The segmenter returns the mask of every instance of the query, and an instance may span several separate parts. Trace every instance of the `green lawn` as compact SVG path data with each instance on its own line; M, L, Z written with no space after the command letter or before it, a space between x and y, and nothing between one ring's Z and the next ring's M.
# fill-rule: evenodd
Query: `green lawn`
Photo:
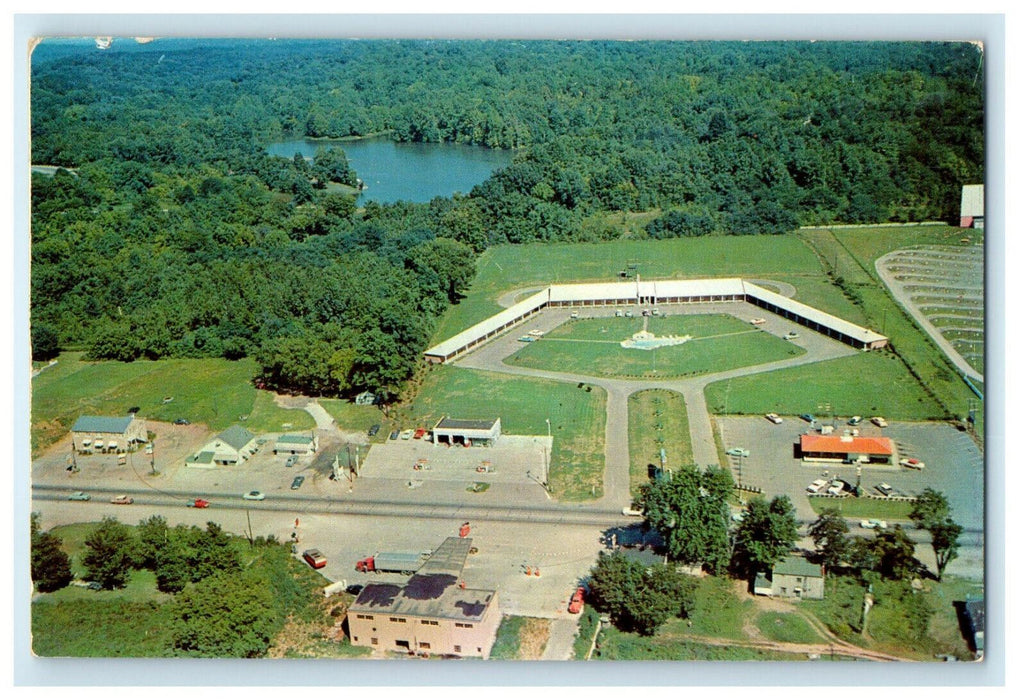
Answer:
M908 372L903 363L891 353L876 351L785 369L712 383L706 389L706 398L711 412L719 414L760 414L770 412L786 415L799 415L806 412L815 413L818 405L830 403L836 415L884 415L893 420L923 420L944 418L945 411Z
M667 466L671 468L693 463L692 451L685 402L680 394L665 390L646 390L631 395L628 401L629 423L629 442L631 459L630 470L630 484L632 497L640 495L640 487L649 481L648 464L660 465L660 449L666 450Z
M443 416L471 419L501 418L503 433L526 435L546 435L548 418L554 440L549 479L551 490L558 499L583 500L601 496L604 465L605 411L605 393L601 388L472 370L450 366L436 366L426 375L420 392L399 418L404 426L430 426Z
M340 430L347 431L361 431L365 432L372 426L376 424L382 426L374 438L367 437L371 442L384 442L392 429L392 423L385 418L379 407L375 406L357 405L351 401L339 399L326 399L322 398L317 401L332 417L336 422Z
M592 659L630 661L757 661L806 661L805 655L787 654L737 646L716 646L700 643L679 635L665 631L666 625L651 637L643 637L637 634L622 632L612 627L605 627L599 637L599 647Z
M810 625L806 620L799 615L794 613L769 612L761 613L754 622L762 634L769 639L780 642L805 644L818 643L824 640Z
M836 509L840 511L842 516L852 519L878 519L890 521L908 521L911 508L911 502L864 498L843 498L809 497L810 503L814 511L821 513L828 509Z
M204 423L214 430L221 430L245 418L244 426L256 432L281 431L281 423L291 423L297 431L315 426L313 419L303 411L282 409L276 406L270 393L257 390L250 382L257 369L254 360L192 359L148 361L140 360L130 363L84 361L82 352L66 352L61 355L57 364L38 375L32 382L32 445L35 452L64 436L80 414L124 415L129 407L139 406L139 417L167 421L184 418L196 423ZM165 396L174 399L165 404Z
M667 335L692 336L683 344L646 350L624 348L619 344L641 328L641 319L612 317L596 319L581 319L563 324L538 341L526 344L504 361L513 366L565 371L584 375L647 378L692 376L780 360L803 354L803 349L727 314L710 314L652 318L648 330L657 336Z

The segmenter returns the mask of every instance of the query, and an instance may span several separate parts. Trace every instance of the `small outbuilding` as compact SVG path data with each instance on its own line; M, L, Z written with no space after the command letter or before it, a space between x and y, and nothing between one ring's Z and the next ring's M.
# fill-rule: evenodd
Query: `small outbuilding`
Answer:
M307 455L315 453L318 448L318 440L316 434L285 434L280 436L277 440L274 447L274 454L301 455Z
M453 445L476 446L493 446L501 435L501 422L499 418L488 420L465 420L443 417L436 424L432 430L432 440L435 444L442 443Z
M212 468L218 466L235 466L246 460L257 451L258 445L256 435L238 425L232 425L204 446L201 451L185 460L187 465L204 468Z
M960 227L984 229L984 185L980 184L963 185L961 200L960 215Z
M78 418L72 428L73 448L80 453L112 453L125 452L136 445L147 441L147 432L144 422L133 415L117 417L83 415Z

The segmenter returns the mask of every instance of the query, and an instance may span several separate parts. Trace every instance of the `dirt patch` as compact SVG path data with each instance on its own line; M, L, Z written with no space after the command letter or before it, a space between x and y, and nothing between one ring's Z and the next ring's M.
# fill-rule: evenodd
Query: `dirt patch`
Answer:
M550 620L543 618L529 618L520 630L520 649L519 658L525 660L540 660L544 651L550 635Z
M301 409L308 405L311 400L309 397L300 395L292 396L293 395L274 394L274 403L281 408L290 409Z

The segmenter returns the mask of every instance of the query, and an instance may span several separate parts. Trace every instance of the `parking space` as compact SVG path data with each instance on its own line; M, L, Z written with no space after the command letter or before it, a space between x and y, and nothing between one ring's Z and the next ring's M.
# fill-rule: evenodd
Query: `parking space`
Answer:
M969 436L944 423L892 423L883 430L864 421L859 427L861 435L886 435L895 442L900 458L914 457L925 462L926 468L920 471L896 466L862 465L861 485L869 490L882 481L891 485L897 494L916 495L928 486L943 492L951 503L952 517L965 528L977 530L983 527L983 454ZM810 428L808 423L797 418L785 418L781 424L774 424L762 417L724 417L717 420L725 449L741 447L749 451L749 457L727 457L736 479L739 473L741 483L761 487L768 497L783 493L791 498L800 519L810 520L816 517L804 490L816 478L840 479L854 485L858 479L858 465L835 463L807 463L796 457L795 447L800 435ZM839 421L837 430L843 434L845 426Z

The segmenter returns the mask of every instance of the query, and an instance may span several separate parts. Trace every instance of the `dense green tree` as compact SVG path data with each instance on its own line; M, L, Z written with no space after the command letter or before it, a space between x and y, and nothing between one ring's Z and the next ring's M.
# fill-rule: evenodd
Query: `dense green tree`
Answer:
M38 514L34 513L31 516L31 561L30 572L33 583L38 591L44 593L52 592L68 586L74 578L71 568L71 559L63 549L63 542L61 538L49 532L39 530Z
M101 522L85 540L86 553L81 561L90 579L99 583L106 589L114 589L123 587L129 579L136 557L136 541L130 529L113 517L105 516Z
M60 345L59 336L56 330L51 326L44 324L36 324L31 329L32 361L47 361L56 357L60 351Z
M849 528L839 509L829 508L824 510L809 528L809 534L813 540L819 560L828 570L836 572L848 559L849 547Z
M892 579L910 579L920 571L921 565L915 555L914 542L910 539L901 526L898 525L890 529L878 530L876 536L870 543L877 562L876 570L885 578Z
M958 556L959 546L958 539L964 529L950 518L946 518L943 522L932 524L929 529L931 536L931 544L935 555L938 574L938 580L942 580L944 571L949 563Z
M215 658L256 658L264 655L281 624L275 616L272 591L261 581L252 579L240 573L223 572L206 578L180 594L172 605L170 631L173 648L182 655Z
M964 529L951 519L949 502L943 493L928 486L914 501L909 517L917 527L928 531L931 535L931 544L935 555L938 573L938 580L942 579L944 570L950 561L957 558L959 548L958 539Z
M598 610L609 614L612 621L618 628L648 636L653 634L670 616L685 616L693 604L694 580L678 571L674 566L661 564L648 567L621 554L601 552L597 563L591 573L589 597Z
M747 579L761 572L768 572L792 550L798 537L797 522L794 509L788 497L780 494L768 502L764 498L757 496L749 500L736 534L733 566L738 574Z
M154 515L140 522L136 529L136 536L138 540L137 550L139 565L144 568L155 569L161 551L171 543L171 530L168 526L166 518L160 515Z
M943 521L950 516L950 506L945 494L928 486L917 496L909 513L909 517L918 528L928 529L932 525Z

